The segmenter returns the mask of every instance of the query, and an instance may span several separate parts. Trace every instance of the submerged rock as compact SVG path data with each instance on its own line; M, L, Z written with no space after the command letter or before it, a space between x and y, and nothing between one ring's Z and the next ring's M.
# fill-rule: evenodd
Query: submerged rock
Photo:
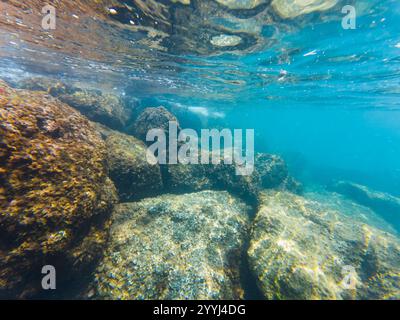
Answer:
M168 137L169 127L169 122L176 122L179 128L179 123L176 117L165 108L161 106L159 107L151 107L147 108L142 112L128 131L131 134L137 137L143 141L146 141L146 136L149 130L154 129L159 129L163 130Z
M31 90L45 91L61 100L63 102L78 110L92 121L98 122L111 128L120 130L126 126L131 118L133 111L126 107L123 101L118 96L111 94L104 94L97 90L82 89L62 82L53 80L49 78L34 77L32 78L26 78L19 83L19 88Z
M55 79L43 77L28 77L23 79L17 83L17 88L22 89L34 91L42 91L46 92L55 97L56 97L62 94L71 94L75 92L80 89L73 86L57 80Z
M317 11L325 11L335 6L338 2L338 0L273 0L271 4L272 8L283 18L294 18L301 15L311 13Z
M163 172L164 184L169 191L183 193L210 189L219 190L226 190L237 195L247 202L253 205L257 204L260 183L258 174L254 173L250 175L237 175L237 166L233 164L225 164L222 162L219 164L190 164L186 165L182 164L169 165L165 166Z
M310 200L287 192L268 191L262 194L262 202L255 219L251 234L251 240L248 252L250 266L256 277L260 288L267 299L400 299L400 240L387 232L365 223L366 207L359 216L355 210L346 215L346 207L339 211L337 205L331 207L323 201Z
M212 189L214 185L213 165L201 165L203 164L191 165L177 164L175 165L170 165L166 166L165 175L164 173L165 184L166 188L173 192L188 192L204 190L208 189Z
M256 154L255 161L256 169L261 177L261 181L262 187L267 188L276 188L283 184L288 175L288 170L285 163L283 159L276 155L268 154L264 153Z
M110 244L103 261L97 271L95 284L99 298L114 299L237 299L243 297L239 274L239 270L243 246L248 224L247 207L241 202L225 192L204 191L197 193L182 195L163 195L156 198L150 198L134 203L124 203L117 206L113 214Z
M159 164L150 164L146 157L147 150L145 144L134 137L119 133L112 133L106 138L106 143L110 168L110 176L117 188L121 201L128 201L146 196L153 195L161 190L163 186Z
M38 91L43 91L48 92L50 88L54 86L54 80L49 78L39 77L30 77L22 80L17 84L18 88L27 90Z
M91 121L92 126L93 126L100 135L104 141L105 140L112 134L120 133L121 132L112 129L100 123Z
M108 217L117 198L114 186L107 176L106 155L105 145L87 119L75 110L42 92L37 92L11 89L4 82L0 82L0 251L0 298L27 298L41 292L41 270L44 265L53 265L57 271L57 289L61 291L74 275L84 275L101 256L107 237Z
M208 189L217 189L227 190L239 196L243 199L252 204L257 204L258 200L258 195L261 188L289 190L296 193L300 193L302 188L300 184L290 176L286 165L282 158L275 155L260 153L255 156L255 167L253 172L248 175L237 175L237 165L233 164L225 164L221 159L221 163L217 165L211 164L211 159L209 164L198 164L186 165L182 164L172 165L168 165L164 173L165 185L173 192L186 192L203 190Z
M103 94L93 90L78 90L73 93L69 93L57 95L58 98L62 101L77 109L91 120L101 123L113 129L121 129L126 126L131 117L131 111L126 108L120 98L111 94Z
M289 175L289 171L285 162L282 158L276 155L264 153L257 153L255 157L255 166L256 170L260 177L261 181L261 187L267 189L285 189L291 191L295 193L302 193L302 185Z
M386 193L375 191L369 189L365 186L350 182L344 181L339 181L329 188L337 192L338 192L362 205L366 206L370 208L383 217L386 221L390 223L400 232L400 198L398 198Z

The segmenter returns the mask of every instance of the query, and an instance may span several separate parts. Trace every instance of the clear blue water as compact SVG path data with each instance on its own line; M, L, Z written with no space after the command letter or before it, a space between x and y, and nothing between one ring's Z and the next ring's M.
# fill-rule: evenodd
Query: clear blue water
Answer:
M158 97L160 102L179 107L202 107L210 110L206 123L217 123L229 127L254 128L256 133L256 149L282 154L298 177L309 183L325 183L332 179L346 179L362 183L400 196L400 93L399 89L400 65L399 30L400 3L394 1L367 1L370 6L368 12L357 18L357 30L342 30L340 20L321 22L319 17L312 18L302 27L295 26L287 33L281 32L274 36L275 45L241 56L227 54L215 57L201 58L189 57L194 60L193 65L187 66L179 78L191 89ZM199 61L207 66L198 67ZM314 51L315 55L303 56Z
M350 181L400 198L400 2L396 0L339 1L333 8L285 20L272 13L268 5L253 11L231 11L210 1L192 1L189 6L163 1L158 4L170 8L170 16L161 18L153 6L150 11L133 22L143 28L133 29L129 21L136 16L105 16L104 20L94 19L95 13L76 10L61 12L58 25L68 31L42 32L35 21L27 19L25 13L14 1L1 3L7 9L0 14L0 77L15 85L24 77L43 76L67 81L136 99L142 107L163 105L178 117L182 127L198 130L205 128L255 129L255 151L281 155L288 165L291 174L309 190L323 188L338 180ZM242 45L233 48L227 47L217 48L210 45L210 39L221 32L242 35ZM339 9L346 4L355 4L357 12L356 30L344 30L341 24L342 14ZM118 1L124 3L133 5L134 1ZM167 34L159 38L153 34Z

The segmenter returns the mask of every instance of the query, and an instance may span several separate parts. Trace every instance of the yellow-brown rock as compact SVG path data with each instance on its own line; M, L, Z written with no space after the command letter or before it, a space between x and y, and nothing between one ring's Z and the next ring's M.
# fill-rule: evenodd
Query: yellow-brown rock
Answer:
M12 89L0 80L0 298L25 298L44 293L41 287L41 268L45 265L53 265L57 271L57 289L62 290L63 285L74 276L78 278L81 272L89 270L91 265L101 256L101 249L107 238L108 215L116 201L115 188L107 175L106 152L104 142L87 119L75 110L42 92L36 92Z
M303 300L350 299L400 299L400 242L395 232L372 211L333 194L308 193L303 197L286 192L268 190L261 193L260 199L261 203L253 224L248 254L250 267L256 277L258 285L266 299L299 299Z

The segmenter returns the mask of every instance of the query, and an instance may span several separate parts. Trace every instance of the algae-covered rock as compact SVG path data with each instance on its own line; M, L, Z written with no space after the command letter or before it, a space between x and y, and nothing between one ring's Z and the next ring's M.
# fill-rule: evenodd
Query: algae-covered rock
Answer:
M92 126L93 126L98 133L99 133L103 140L105 140L111 135L117 133L119 133L119 131L114 130L102 124L97 122L91 121Z
M248 253L250 266L257 279L259 286L266 299L400 299L400 240L385 230L376 227L366 215L374 215L368 208L352 206L350 211L347 206L338 206L337 202L330 206L331 195L318 200L300 197L288 192L267 191L262 194L260 207L253 225Z
M71 85L55 79L44 77L28 77L23 79L17 83L17 88L22 89L34 91L42 91L46 92L55 97L64 94L72 94L80 89Z
M196 164L186 165L182 164L168 165L164 173L165 185L171 192L186 192L203 190L208 189L217 189L227 190L239 196L243 199L252 204L258 203L258 195L261 188L289 190L296 193L300 193L302 188L300 184L290 176L286 165L282 158L278 156L264 153L258 153L255 157L255 162L254 171L247 175L238 175L238 164L225 164L223 156L219 165L211 164L211 155L209 164Z
M276 188L283 184L289 173L286 165L283 159L279 156L270 154L262 153L257 153L255 159L256 169L260 175L261 179L261 183L264 188Z
M98 297L108 299L241 299L243 294L240 283L239 270L243 246L248 224L247 207L240 201L225 192L204 191L197 193L182 195L163 195L156 198L147 198L139 202L119 204L114 211L110 242L103 261L98 268L95 284Z
M129 129L128 132L133 135L137 137L143 141L146 141L146 136L149 130L154 129L159 129L163 130L168 137L169 129L169 122L176 122L179 130L179 123L176 117L165 108L161 106L159 107L150 107L145 109L139 116L134 123Z
M167 165L164 171L164 184L168 191L182 193L209 189L218 190L226 190L240 197L250 204L256 204L260 185L258 173L254 173L250 175L237 175L237 166L233 164L225 164L222 162L219 164L191 164L185 165L183 164Z
M113 133L108 136L106 140L110 170L110 176L117 188L121 201L128 201L150 195L154 194L162 189L162 180L159 164L151 164L147 159L146 154L147 150L145 144L134 137L119 133Z
M100 257L107 238L107 221L116 198L115 188L107 176L106 155L105 145L88 120L75 110L42 92L37 92L11 89L4 82L0 82L0 262L0 298L24 298L43 292L41 286L41 270L44 265L54 265L57 271L57 289L62 290L72 274L78 274L89 269Z
M54 86L55 81L52 79L47 78L43 77L30 77L23 79L17 84L18 88L27 90L38 91L43 91L48 92L50 88Z
M215 184L214 181L215 177L213 174L214 165L193 164L193 165L176 164L174 165L167 165L164 175L165 187L169 190L173 192L188 192L204 190L213 188Z
M120 130L126 126L131 118L132 114L132 110L125 105L121 98L113 94L103 93L97 90L84 89L59 81L57 81L49 78L39 77L24 78L18 85L19 88L38 91L46 91L51 95L58 98L63 102L78 110L91 120L102 124L114 129L118 129Z
M338 3L338 0L273 0L271 4L272 8L283 18L294 18L301 15L306 14L317 11L325 11L332 8Z
M220 189L227 190L237 195L247 202L252 205L257 205L260 188L260 179L258 174L255 170L251 174L245 175L239 175L238 170L240 166L236 164L228 165L230 164L221 164L215 166L212 173L214 177L214 184L216 189Z
M385 220L393 225L400 233L400 198L391 195L383 192L375 191L370 189L365 186L350 182L346 181L340 181L329 187L334 191L338 192L362 205L366 206L374 210L378 214L382 216Z
M131 116L131 111L125 107L120 98L112 94L106 94L91 90L78 90L73 93L61 94L57 96L60 100L77 109L91 120L101 123L113 129L121 129L126 126Z
M261 180L261 184L262 188L269 189L285 189L291 191L295 193L301 193L302 189L302 185L289 175L289 171L285 162L282 158L276 155L264 153L257 153L255 157L255 166L256 170L259 175Z

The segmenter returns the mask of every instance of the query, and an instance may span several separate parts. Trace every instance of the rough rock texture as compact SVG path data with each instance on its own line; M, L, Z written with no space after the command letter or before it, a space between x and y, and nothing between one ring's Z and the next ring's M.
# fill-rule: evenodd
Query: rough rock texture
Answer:
M55 79L43 77L28 77L23 79L17 83L17 88L22 89L34 91L43 91L50 94L55 97L64 94L71 94L78 90L77 88Z
M167 166L164 175L165 186L169 191L182 193L210 189L223 190L227 190L239 196L243 199L252 204L256 204L259 190L259 178L257 174L246 176L237 175L235 166L222 163L218 165L208 164L186 165L180 164Z
M110 244L103 261L99 266L95 281L98 297L109 299L237 299L243 296L239 275L239 268L244 240L248 225L247 207L241 202L225 192L204 191L197 193L182 195L163 195L159 197L145 199L139 202L119 204L114 211Z
M288 175L288 170L285 163L283 159L278 156L264 153L258 153L255 158L255 163L256 169L259 174L261 178L261 183L264 188L276 188L283 184Z
M86 118L73 109L41 92L14 90L8 87L4 82L0 82L0 298L22 298L34 295L41 290L41 269L45 264L55 265L57 272L57 288L62 290L65 282L71 275L86 271L100 256L107 237L107 221L116 198L115 188L107 176L105 145Z
M132 114L132 110L126 107L124 103L119 97L112 94L104 94L99 91L95 90L82 89L65 83L47 78L37 77L27 78L19 82L19 88L34 90L45 91L76 109L78 110L92 121L96 121L113 129L118 129L120 130L126 126L131 118Z
M285 189L297 193L301 192L301 185L290 176L287 167L283 159L275 155L261 153L256 155L255 160L255 171L250 175L237 175L235 164L225 164L222 162L218 165L208 164L186 165L181 164L173 165L168 165L164 173L165 185L170 190L176 192L186 192L203 190L208 189L217 189L228 190L255 205L258 201L258 195L261 188L268 188Z
M367 187L355 183L344 181L339 181L329 188L335 191L340 193L362 205L366 206L374 210L378 214L383 217L386 221L392 224L400 233L400 198L395 197L389 194L368 189Z
M264 153L257 153L255 157L255 166L256 170L260 177L261 181L261 186L266 189L286 189L295 193L302 193L302 185L289 175L289 171L285 162L282 158L276 155Z
M325 11L335 6L338 2L338 0L273 0L271 4L272 8L283 18L294 18L301 15L306 14L317 11Z
M110 176L117 188L121 201L129 201L143 197L153 195L163 188L160 168L158 164L150 164L146 157L146 147L144 143L134 137L119 133L113 133L108 136L106 140L110 170Z
M54 86L54 80L48 78L40 77L32 77L34 78L29 77L22 80L17 84L18 88L27 90L38 91L43 91L48 92L49 89Z
M96 91L88 90L79 90L71 94L62 94L57 97L62 101L77 109L91 120L101 123L113 129L122 129L128 122L131 116L130 112L123 104L119 97L111 94L103 94Z
M119 131L113 130L110 128L104 125L97 122L93 122L93 120L91 123L92 125L100 135L101 136L103 140L105 140L111 135L117 133L119 133Z
M161 106L159 107L151 107L147 108L141 113L132 126L128 129L128 133L129 133L137 137L143 141L146 141L146 136L149 130L154 129L163 129L168 137L169 126L169 122L174 122L178 123L179 128L179 123L176 117L165 108Z
M374 221L365 216L373 213L367 208L359 207L357 211L354 205L347 216L347 207L342 207L339 212L337 202L332 206L328 204L331 195L318 201L304 198L285 192L268 191L263 193L261 205L255 219L251 234L251 242L248 251L250 266L258 280L259 286L267 299L400 299L400 244L399 239L387 232L365 223Z

